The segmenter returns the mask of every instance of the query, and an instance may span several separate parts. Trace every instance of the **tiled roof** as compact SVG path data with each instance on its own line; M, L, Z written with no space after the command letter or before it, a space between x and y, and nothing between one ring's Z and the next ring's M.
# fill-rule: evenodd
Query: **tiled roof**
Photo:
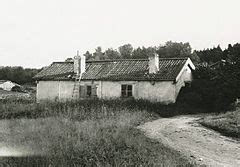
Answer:
M95 61L88 61L86 64L86 72L82 75L82 80L111 80L115 81L140 80L175 80L177 76L185 64L188 58L159 58L159 69L158 73L154 74L149 74L148 69L149 69L148 64L148 59L131 59L117 60ZM69 80L74 79L73 62L54 62L48 67L39 72L34 78L38 80Z

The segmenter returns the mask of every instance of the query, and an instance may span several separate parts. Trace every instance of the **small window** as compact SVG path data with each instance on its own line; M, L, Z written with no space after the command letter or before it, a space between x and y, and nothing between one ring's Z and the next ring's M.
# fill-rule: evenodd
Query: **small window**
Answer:
M121 87L121 91L122 97L132 97L132 85L122 85Z
M92 94L92 87L91 86L87 86L87 95L89 98Z

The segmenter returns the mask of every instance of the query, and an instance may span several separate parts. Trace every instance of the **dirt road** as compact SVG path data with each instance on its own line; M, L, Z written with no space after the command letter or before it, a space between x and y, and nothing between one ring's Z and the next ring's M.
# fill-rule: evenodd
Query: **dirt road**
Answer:
M227 137L223 136L216 132L212 130L207 129L197 123L198 116L179 116L181 117L167 118L163 118L150 122L144 124L138 127L140 129L145 132L148 137L155 139L172 148L178 151L196 161L198 165L217 166L240 166L240 142Z

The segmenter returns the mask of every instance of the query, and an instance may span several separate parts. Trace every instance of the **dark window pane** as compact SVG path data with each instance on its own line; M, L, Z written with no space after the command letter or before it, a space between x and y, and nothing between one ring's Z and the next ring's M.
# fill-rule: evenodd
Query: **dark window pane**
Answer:
M126 92L127 86L128 85L122 85L122 91L125 90Z
M126 93L127 87L127 85L121 85L121 93L122 97L126 97L127 95L127 91Z
M132 91L128 91L128 97L131 97L132 95Z
M128 89L127 87L128 91L132 90L132 85L128 85Z
M122 95L121 93L122 97L126 97L127 96L126 91L122 91Z
M87 86L87 96L91 96L91 90L92 90L91 86Z

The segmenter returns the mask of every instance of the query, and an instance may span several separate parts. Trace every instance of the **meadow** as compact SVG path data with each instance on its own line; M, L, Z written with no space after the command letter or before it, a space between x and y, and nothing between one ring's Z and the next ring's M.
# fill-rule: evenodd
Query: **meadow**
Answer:
M200 122L203 125L207 127L215 130L223 134L224 135L237 138L240 138L240 110L239 108L235 111L231 111L223 113L213 114L209 116L204 117Z
M135 127L141 124L159 118L161 114L166 115L168 111L165 107L158 104L152 104L146 101L124 100L111 100L107 101L101 100L89 100L62 102L53 102L35 103L34 100L9 99L0 101L0 120L1 127L5 127L4 130L0 130L1 136L1 140L13 146L21 145L44 159L25 157L23 163L36 163L35 161L41 164L45 163L55 166L193 166L194 164L178 152L167 147L158 142L145 137L143 133ZM15 163L20 160L15 158L10 161L7 160L8 163ZM3 159L1 162L7 163Z

